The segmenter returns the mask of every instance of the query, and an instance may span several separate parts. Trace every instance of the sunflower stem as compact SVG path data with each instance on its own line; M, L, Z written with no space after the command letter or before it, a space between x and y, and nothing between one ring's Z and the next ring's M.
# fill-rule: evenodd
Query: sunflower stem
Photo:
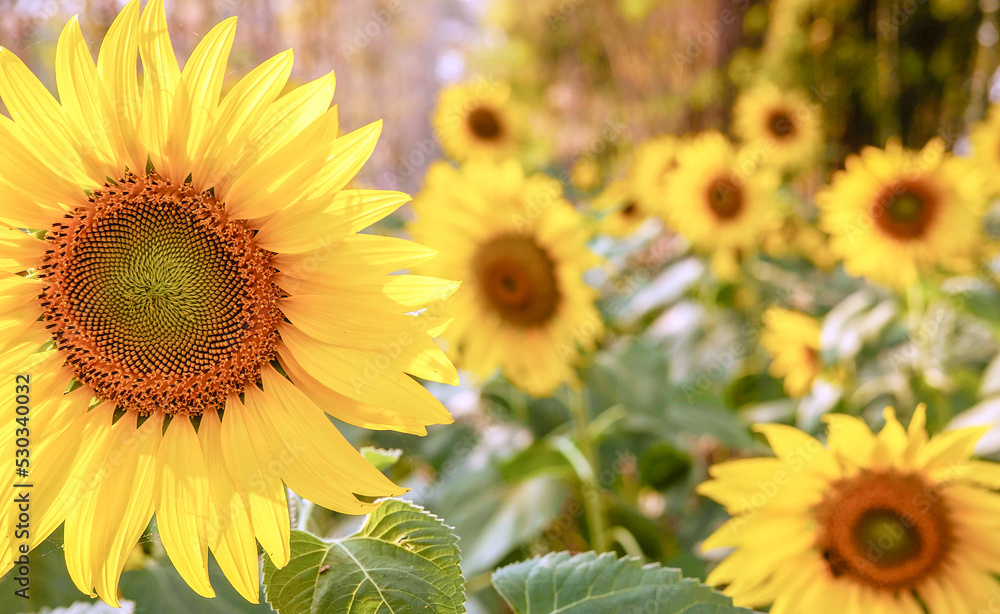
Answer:
M582 488L582 501L587 521L590 546L596 552L600 553L607 550L607 534L606 521L601 502L598 467L596 453L591 436L590 419L587 394L585 389L575 390L569 387L567 395L567 404L573 420L579 447L589 466L589 471L578 473Z

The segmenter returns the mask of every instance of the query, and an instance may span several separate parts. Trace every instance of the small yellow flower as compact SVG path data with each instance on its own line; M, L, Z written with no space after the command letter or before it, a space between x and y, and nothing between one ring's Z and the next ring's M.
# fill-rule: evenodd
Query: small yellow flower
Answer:
M756 251L764 232L775 227L780 220L774 195L780 179L772 167L758 166L756 161L734 146L728 139L718 132L706 132L681 148L675 169L668 177L664 205L661 210L667 224L685 236L698 248L705 251L725 250Z
M433 120L436 135L443 150L451 158L460 162L476 157L500 158L515 154L522 138L522 118L519 109L511 100L510 85L484 79L447 87L440 92Z
M638 146L628 179L632 186L640 208L650 213L662 214L666 207L668 179L677 166L678 154L682 141L673 136L665 135L646 141Z
M470 161L457 170L445 162L434 164L428 171L424 188L413 203L417 219L409 227L414 236L441 252L437 258L416 270L431 276L444 272L465 283L443 307L439 316L454 319L444 336L457 365L485 377L499 368L517 386L536 397L550 395L560 384L576 382L573 368L583 352L592 349L603 332L603 322L594 305L595 293L583 280L583 273L600 262L585 246L588 236L581 215L563 198L560 182L542 174L526 176L518 162L510 160L504 162Z
M806 314L780 308L772 307L765 312L762 318L764 326L760 336L760 344L769 351L773 357L769 371L775 378L784 378L784 389L791 397L802 397L808 393L822 369L819 353L820 345L820 323Z
M767 82L751 88L741 93L733 107L733 132L745 142L747 148L766 159L769 163L784 169L793 170L800 169L814 162L822 144L822 134L818 106L811 102L805 93L797 90L781 89L772 83Z
M642 209L631 182L626 180L620 180L611 183L597 196L591 204L591 209L601 217L599 221L599 232L615 237L622 237L630 235L649 217L648 213Z
M985 205L981 176L969 163L946 152L943 141L934 138L920 151L905 150L898 140L892 139L883 150L869 146L846 160L846 170L837 172L831 184L817 195L816 201L821 210L821 225L831 236L832 250L844 260L846 270L853 275L868 277L883 284L899 288L914 283L920 274L939 268L952 273L968 272L972 267L981 242L981 220Z
M708 576L708 584L722 586L738 605L758 608L772 603L771 614L834 612L846 614L951 614L989 611L1000 591L1000 543L996 530L1000 499L993 490L1000 486L1000 464L971 460L973 446L987 429L973 428L943 433L929 439L925 427L925 408L920 406L905 431L890 408L884 412L885 425L876 437L861 419L841 414L826 415L829 431L827 446L795 428L776 424L757 425L756 430L767 438L776 457L735 460L711 467L711 479L698 487L698 491L724 505L732 517L704 542L702 549L735 548Z

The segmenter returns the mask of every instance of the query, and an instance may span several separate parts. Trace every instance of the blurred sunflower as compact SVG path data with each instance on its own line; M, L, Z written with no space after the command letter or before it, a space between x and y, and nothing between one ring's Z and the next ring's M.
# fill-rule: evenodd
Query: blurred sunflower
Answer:
M1000 105L992 105L986 119L973 127L970 137L973 149L972 161L980 170L985 182L985 189L988 196L993 197L1000 195Z
M446 273L466 282L444 307L442 316L455 318L444 337L458 365L485 377L498 368L518 387L535 396L549 396L561 383L576 381L573 367L582 351L592 350L604 327L594 304L595 292L582 281L583 272L599 262L585 247L586 231L578 213L561 197L561 183L540 173L526 177L518 162L510 160L503 162L474 161L458 169L440 161L429 169L424 188L416 197L413 206L418 219L409 226L415 238L441 251L439 257L417 269L428 276Z
M970 459L974 444L988 428L972 428L942 433L929 440L925 427L925 408L920 406L905 431L890 408L885 411L885 425L876 437L860 419L840 413L825 416L829 426L828 447L795 428L776 424L756 425L767 438L777 457L736 460L711 467L712 479L699 486L697 491L722 503L733 517L704 542L702 549L735 548L709 575L707 583L723 586L739 605L755 607L773 603L771 614L836 611L846 614L948 614L983 611L1000 590L995 574L1000 571L1000 541L994 538L1000 502L994 490L1000 485L1000 465Z
M831 184L817 195L816 201L821 210L821 225L831 236L831 247L844 261L846 270L852 275L864 276L893 287L904 287L916 281L920 273L939 267L950 272L965 272L971 269L981 242L981 219L985 206L981 177L967 161L947 154L942 139L933 139L920 151L905 150L897 139L891 139L884 150L868 147L845 161L846 170L836 172Z
M806 166L815 160L823 141L819 115L816 107L803 92L791 89L781 89L772 83L763 83L741 93L733 108L733 132L751 149L760 152L767 157L769 163L784 169L792 170Z
M444 152L453 159L460 162L479 157L502 158L516 153L521 137L521 122L520 113L510 99L510 85L483 80L476 82L455 85L442 89L439 95L433 121L437 138Z
M591 209L600 216L599 223L599 232L614 237L622 237L630 235L650 216L639 204L639 200L635 195L631 182L627 180L619 180L611 183L591 202Z
M666 223L688 238L699 249L719 254L754 251L759 245L764 232L780 224L774 193L780 180L777 174L771 167L759 167L741 151L737 150L729 140L718 132L705 132L684 146L679 153L677 165L669 178L663 212Z
M682 141L673 136L665 135L644 142L638 146L629 177L639 204L642 209L651 213L662 212L665 208L665 201L667 193L667 181L678 162L678 154Z
M284 485L319 505L345 513L363 514L377 507L355 496L382 497L404 492L363 459L323 413L369 428L424 432L424 425L451 421L441 404L409 375L456 384L457 372L411 312L454 291L454 282L388 274L431 257L428 249L399 240L354 234L409 200L403 193L342 189L370 156L380 130L378 122L339 138L332 73L280 96L292 67L292 52L280 53L249 73L219 102L236 19L231 18L209 31L180 71L172 49L162 0L151 0L141 13L136 0L126 5L109 29L95 65L75 18L64 28L55 51L59 103L12 52L0 48L0 95L14 121L0 117L0 198L2 285L3 362L7 373L30 373L32 517L29 547L33 548L65 521L65 558L77 588L117 606L117 585L126 559L154 515L163 547L186 582L201 595L212 596L207 563L209 549L232 584L251 602L259 598L257 540L278 568L289 559L289 516ZM4 573L13 566L15 510L0 516L0 557ZM389 358L384 350L403 330L414 341ZM0 446L13 459L14 413ZM13 472L0 485L5 502L14 500ZM144 78L140 87L135 64L141 56Z
M773 307L765 312L762 318L764 327L760 335L760 344L774 356L769 371L775 378L784 378L784 388L787 394L793 397L803 397L809 392L815 379L823 371L819 355L820 341L820 325L818 321L804 313Z

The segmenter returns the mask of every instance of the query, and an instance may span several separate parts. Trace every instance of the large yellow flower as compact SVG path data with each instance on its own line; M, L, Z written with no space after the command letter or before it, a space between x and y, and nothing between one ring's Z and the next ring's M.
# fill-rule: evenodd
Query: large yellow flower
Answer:
M764 327L760 335L760 344L772 354L773 358L769 371L775 378L784 378L784 389L791 397L804 397L810 390L815 379L823 371L819 355L820 341L820 325L814 318L799 312L774 307L767 310L762 317Z
M562 198L560 182L540 174L526 177L517 161L500 162L469 162L459 170L440 162L429 168L424 189L415 197L414 208L418 218L410 227L416 239L441 251L436 259L417 270L432 275L446 274L465 282L439 315L455 318L445 335L458 365L485 377L499 367L516 386L535 396L547 396L562 383L575 381L573 367L581 351L593 348L604 327L594 304L594 292L582 280L583 272L598 262L585 246L586 230L578 213Z
M985 206L981 177L967 161L946 153L943 141L934 138L920 151L905 150L898 140L892 139L883 150L869 146L846 160L846 170L838 171L829 187L818 194L816 200L821 210L821 224L831 236L833 250L844 259L846 269L851 275L865 276L890 286L903 287L916 281L920 273L930 271L937 267L952 272L966 272L972 267L981 238L981 218Z
M213 596L206 567L209 549L239 593L256 602L259 584L256 539L279 568L289 559L289 519L284 485L319 505L345 513L364 514L375 507L356 496L379 497L404 492L361 458L323 413L368 428L423 432L425 425L451 421L443 407L409 375L457 384L457 373L427 333L437 331L409 313L449 294L453 282L388 274L427 259L433 252L401 240L354 234L407 201L405 194L344 188L373 151L380 123L339 137L332 73L282 95L292 64L291 52L280 53L252 71L219 100L236 21L230 18L207 33L181 71L173 53L161 0L152 0L141 13L137 1L128 3L109 30L95 65L75 18L62 31L55 56L59 103L11 52L0 48L0 95L14 121L0 117L0 233L2 360L9 382L17 372L25 410L10 411L0 437L0 455L13 459L22 434L29 438L27 478L4 471L0 495L8 506L30 481L30 532L15 532L20 512L12 508L0 518L0 566L5 573L24 548L34 548L64 521L66 565L79 590L117 604L117 584L127 557L154 515L163 546L183 578L201 595ZM140 86L135 67L141 56L144 77Z
M923 614L949 614L985 612L995 605L1000 586L994 575L1000 571L1000 540L995 532L1000 514L1000 496L991 490L1000 487L1000 465L970 459L974 444L987 429L975 428L942 433L928 440L924 407L919 407L905 431L891 409L885 412L885 425L876 437L860 419L840 414L826 416L829 427L828 447L795 428L773 424L756 426L767 438L777 457L736 460L711 467L711 480L700 485L698 491L722 503L733 517L703 543L703 549L736 548L709 574L708 583L723 586L739 605L755 607L773 603L771 614L827 613L848 614Z
M433 123L437 138L444 152L453 159L460 162L476 157L499 158L514 154L522 139L521 115L511 99L510 85L486 80L448 86L439 93Z
M758 248L763 232L780 224L775 195L779 180L776 172L735 147L728 139L718 132L705 132L681 148L677 164L668 181L663 213L666 222L690 240L697 248L708 251L737 249L750 252Z
M813 104L805 93L794 89L781 89L772 83L766 82L742 92L735 103L733 111L733 129L736 136L745 141L746 147L766 158L770 163L785 169L798 169L808 165L815 160L822 144L822 133L817 105Z
M972 161L979 169L984 178L987 195L993 197L1000 195L1000 105L992 105L986 119L978 124L972 129L970 137L972 142L973 152Z

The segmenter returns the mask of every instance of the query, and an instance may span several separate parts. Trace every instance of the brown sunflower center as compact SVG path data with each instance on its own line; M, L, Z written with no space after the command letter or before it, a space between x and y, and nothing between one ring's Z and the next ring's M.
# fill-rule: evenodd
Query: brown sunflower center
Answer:
M873 204L872 215L879 227L887 234L898 239L910 240L922 237L931 225L937 213L937 199L919 182L900 182L884 189Z
M796 126L790 114L784 111L775 111L769 115L767 122L768 129L772 136L779 140L786 140L794 137L796 130Z
M467 121L470 129L474 135L483 140L497 140L501 138L503 131L503 126L501 120L493 110L483 107L476 107L469 112Z
M927 484L919 476L887 472L866 472L836 484L817 509L817 519L820 526L817 545L834 577L846 576L875 588L895 591L912 589L939 570L951 550L952 536L948 512L937 489Z
M482 245L474 259L473 266L481 295L488 305L506 322L519 327L536 327L548 322L555 314L559 304L560 296L554 264L547 251L538 245L532 237L521 235L502 235Z
M48 235L49 250L39 271L47 285L42 295L46 325L79 380L92 387L99 397L115 402L119 408L147 414L159 409L171 413L196 414L223 407L227 395L256 380L262 365L271 359L281 316L277 303L281 292L273 280L272 254L256 246L253 233L242 221L227 221L223 206L209 192L199 193L188 185L178 185L154 175L140 177L130 174L93 192L88 207L78 209L53 226Z
M713 213L721 220L727 220L738 216L744 206L742 190L731 177L719 177L709 184L706 197L709 206Z

